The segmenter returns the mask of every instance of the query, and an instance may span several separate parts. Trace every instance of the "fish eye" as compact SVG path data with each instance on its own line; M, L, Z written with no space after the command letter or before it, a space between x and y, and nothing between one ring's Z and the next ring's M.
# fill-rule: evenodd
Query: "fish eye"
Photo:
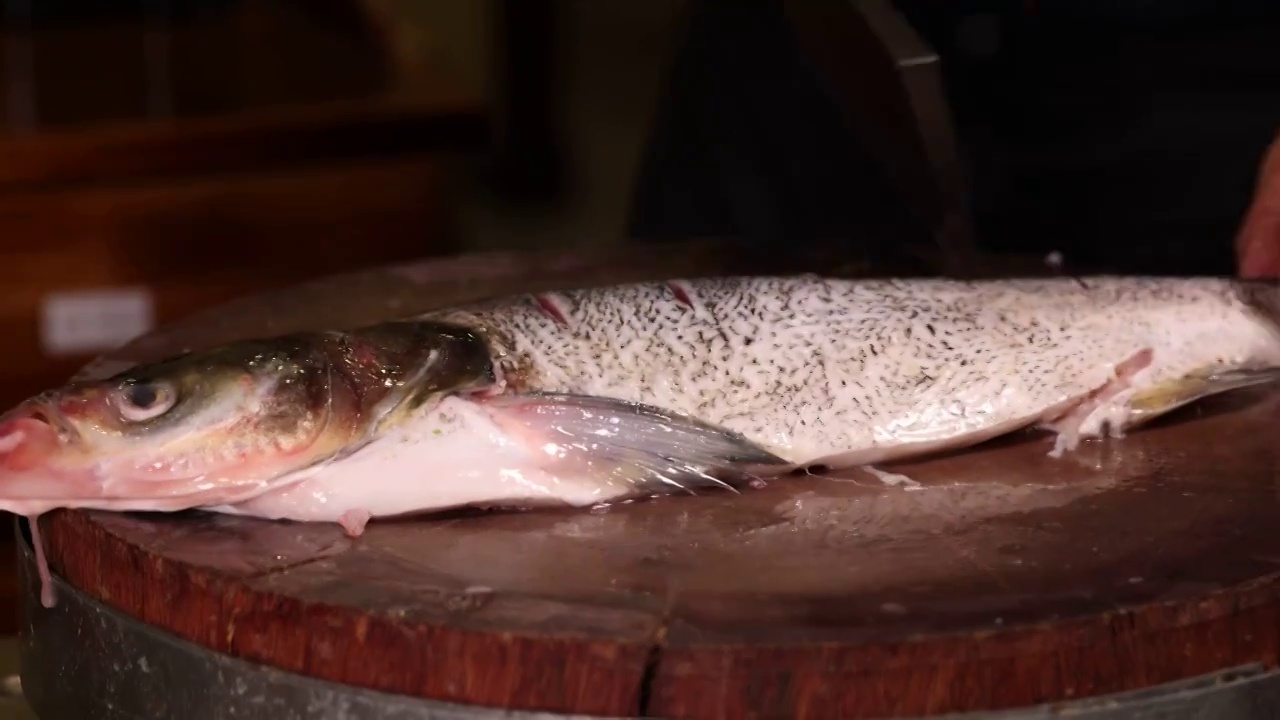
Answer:
M115 406L124 419L133 422L142 422L160 416L172 408L176 400L176 394L169 384L158 382L137 382L123 385L115 393L113 398Z

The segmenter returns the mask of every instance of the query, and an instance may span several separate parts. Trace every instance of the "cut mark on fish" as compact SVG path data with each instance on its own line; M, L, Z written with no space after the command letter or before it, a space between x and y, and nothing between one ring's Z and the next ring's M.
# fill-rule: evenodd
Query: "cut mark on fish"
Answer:
M569 325L568 312L568 302L562 297L556 293L534 293L533 298L541 311L559 325L565 326Z
M339 522L348 536L354 538L358 537L362 535L367 524L371 518L371 514L363 510L349 510L340 515Z
M693 290L686 282L679 280L672 280L667 282L668 287L679 302L689 308L695 308L695 303Z
M1109 433L1115 437L1123 432L1124 422L1129 410L1121 405L1108 408L1108 403L1122 393L1130 389L1136 375L1151 365L1154 351L1146 347L1113 367L1111 379L1060 414L1046 420L1045 428L1057 433L1053 447L1049 453L1050 457L1059 458L1065 453L1076 449L1084 437ZM1096 430L1089 426L1095 417L1100 425Z

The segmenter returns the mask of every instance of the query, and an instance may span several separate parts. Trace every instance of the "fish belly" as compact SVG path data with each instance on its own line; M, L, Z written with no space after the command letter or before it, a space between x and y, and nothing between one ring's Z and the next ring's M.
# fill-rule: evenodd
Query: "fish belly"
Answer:
M278 519L339 522L347 513L360 512L377 518L470 506L528 506L549 505L588 506L611 501L636 490L588 472L550 466L545 452L522 438L512 438L481 405L461 398L446 398L435 408L401 424L349 456L311 470L289 485L240 503L204 508L223 513Z

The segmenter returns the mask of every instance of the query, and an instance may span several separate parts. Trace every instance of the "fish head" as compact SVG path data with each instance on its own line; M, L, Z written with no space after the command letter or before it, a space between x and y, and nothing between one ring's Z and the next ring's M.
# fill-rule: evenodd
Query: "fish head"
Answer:
M29 399L0 418L0 509L44 503L51 507L94 507L102 509L179 509L217 502L265 488L274 478L322 459L349 439L350 425L341 418L350 401L335 390L329 358L317 342L275 340L271 342L245 342L135 367L103 380L75 382Z

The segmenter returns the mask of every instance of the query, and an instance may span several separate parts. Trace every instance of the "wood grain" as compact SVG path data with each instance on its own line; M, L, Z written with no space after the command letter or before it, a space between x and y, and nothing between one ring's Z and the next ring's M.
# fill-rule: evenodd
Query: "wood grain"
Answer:
M559 510L518 513L460 514L374 523L354 541L334 525L280 523L193 513L171 516L59 511L43 521L53 568L75 586L130 615L219 652L334 681L463 703L562 712L674 717L897 717L1012 707L1139 688L1249 662L1280 663L1280 504L1272 477L1280 451L1269 439L1280 396L1259 391L1218 398L1121 440L1092 443L1062 460L1048 458L1049 439L1033 433L899 468L924 486L912 492L855 472L841 478L796 477L751 492L657 499L594 512ZM344 276L210 310L121 351L129 362L161 357L175 345L365 321L388 313L539 287L745 270L726 246L658 260L644 247L608 256L487 255Z

